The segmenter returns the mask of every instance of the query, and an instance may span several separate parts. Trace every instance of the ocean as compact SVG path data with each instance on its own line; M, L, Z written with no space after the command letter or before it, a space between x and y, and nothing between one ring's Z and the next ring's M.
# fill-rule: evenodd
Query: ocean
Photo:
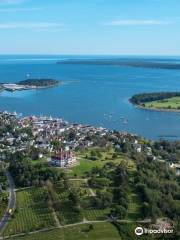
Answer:
M164 138L174 140L180 139L180 113L150 111L136 108L129 102L129 98L133 95L137 93L160 91L180 91L180 69L166 69L125 66L113 64L106 65L100 64L65 64L65 61L73 60L74 61L88 59L108 59L113 62L119 59L126 59L126 61L132 61L133 57L107 56L82 56L18 55L0 55L0 83L12 83L31 78L50 78L62 81L62 84L56 87L44 89L14 92L8 92L4 91L0 93L0 110L15 111L24 115L50 115L53 117L60 117L70 122L86 124L124 131L143 136L150 139L155 139ZM152 61L168 63L180 63L180 58L159 57L155 59L151 57L138 57L138 60L146 59L146 61ZM61 64L56 63L61 60Z

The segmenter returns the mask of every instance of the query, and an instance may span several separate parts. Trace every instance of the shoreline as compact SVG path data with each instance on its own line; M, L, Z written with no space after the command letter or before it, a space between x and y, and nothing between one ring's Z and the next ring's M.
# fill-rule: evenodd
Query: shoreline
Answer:
M141 93L134 95L128 99L131 104L138 108L145 109L150 111L169 112L176 112L176 113L180 112L179 104L178 106L174 105L174 102L171 103L170 99L175 99L179 98L176 101L176 105L178 100L179 102L180 94L180 92L177 91L173 92L162 92L162 91L160 92ZM160 101L164 102L164 101L168 104L156 104L156 102L162 102Z
M9 83L11 84L2 84L2 89L1 87L0 92L7 91L12 92L19 91L34 90L43 89L55 87L59 85L61 83L52 84L45 86L41 86L29 85L13 84Z
M135 107L141 109L152 111L165 112L169 112L180 113L180 108L179 110L177 109L178 110L174 109L164 109L152 108L144 107L140 105L132 103L129 98L129 102Z

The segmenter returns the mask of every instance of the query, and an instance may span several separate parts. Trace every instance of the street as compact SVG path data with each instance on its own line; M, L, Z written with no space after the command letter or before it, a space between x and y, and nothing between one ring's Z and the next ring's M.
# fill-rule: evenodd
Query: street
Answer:
M4 215L0 222L0 233L2 233L2 232L9 220L10 220L11 216L8 212L10 208L11 209L14 210L15 208L16 200L15 187L13 179L8 171L6 171L6 176L8 181L9 187L9 197L8 206Z

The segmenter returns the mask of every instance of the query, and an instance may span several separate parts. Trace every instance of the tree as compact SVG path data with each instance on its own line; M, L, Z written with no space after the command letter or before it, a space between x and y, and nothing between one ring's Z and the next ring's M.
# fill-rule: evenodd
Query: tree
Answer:
M91 223L89 226L89 231L91 231L95 228L94 227Z
M116 216L120 219L124 219L125 218L127 214L127 210L122 206L118 205L116 205L114 210L115 216Z
M68 197L71 202L72 202L72 206L75 205L73 206L78 206L79 204L80 198L79 200L79 195L78 191L75 191L71 189L69 192L69 196Z
M96 197L100 199L101 203L101 208L106 208L111 206L112 204L113 196L111 192L105 192L97 191Z

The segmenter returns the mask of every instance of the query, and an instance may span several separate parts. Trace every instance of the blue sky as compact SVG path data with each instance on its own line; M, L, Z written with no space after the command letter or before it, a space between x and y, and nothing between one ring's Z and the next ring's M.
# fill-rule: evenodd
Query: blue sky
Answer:
M0 54L24 54L29 53L36 54L89 54L144 55L180 55L180 0L0 0Z

